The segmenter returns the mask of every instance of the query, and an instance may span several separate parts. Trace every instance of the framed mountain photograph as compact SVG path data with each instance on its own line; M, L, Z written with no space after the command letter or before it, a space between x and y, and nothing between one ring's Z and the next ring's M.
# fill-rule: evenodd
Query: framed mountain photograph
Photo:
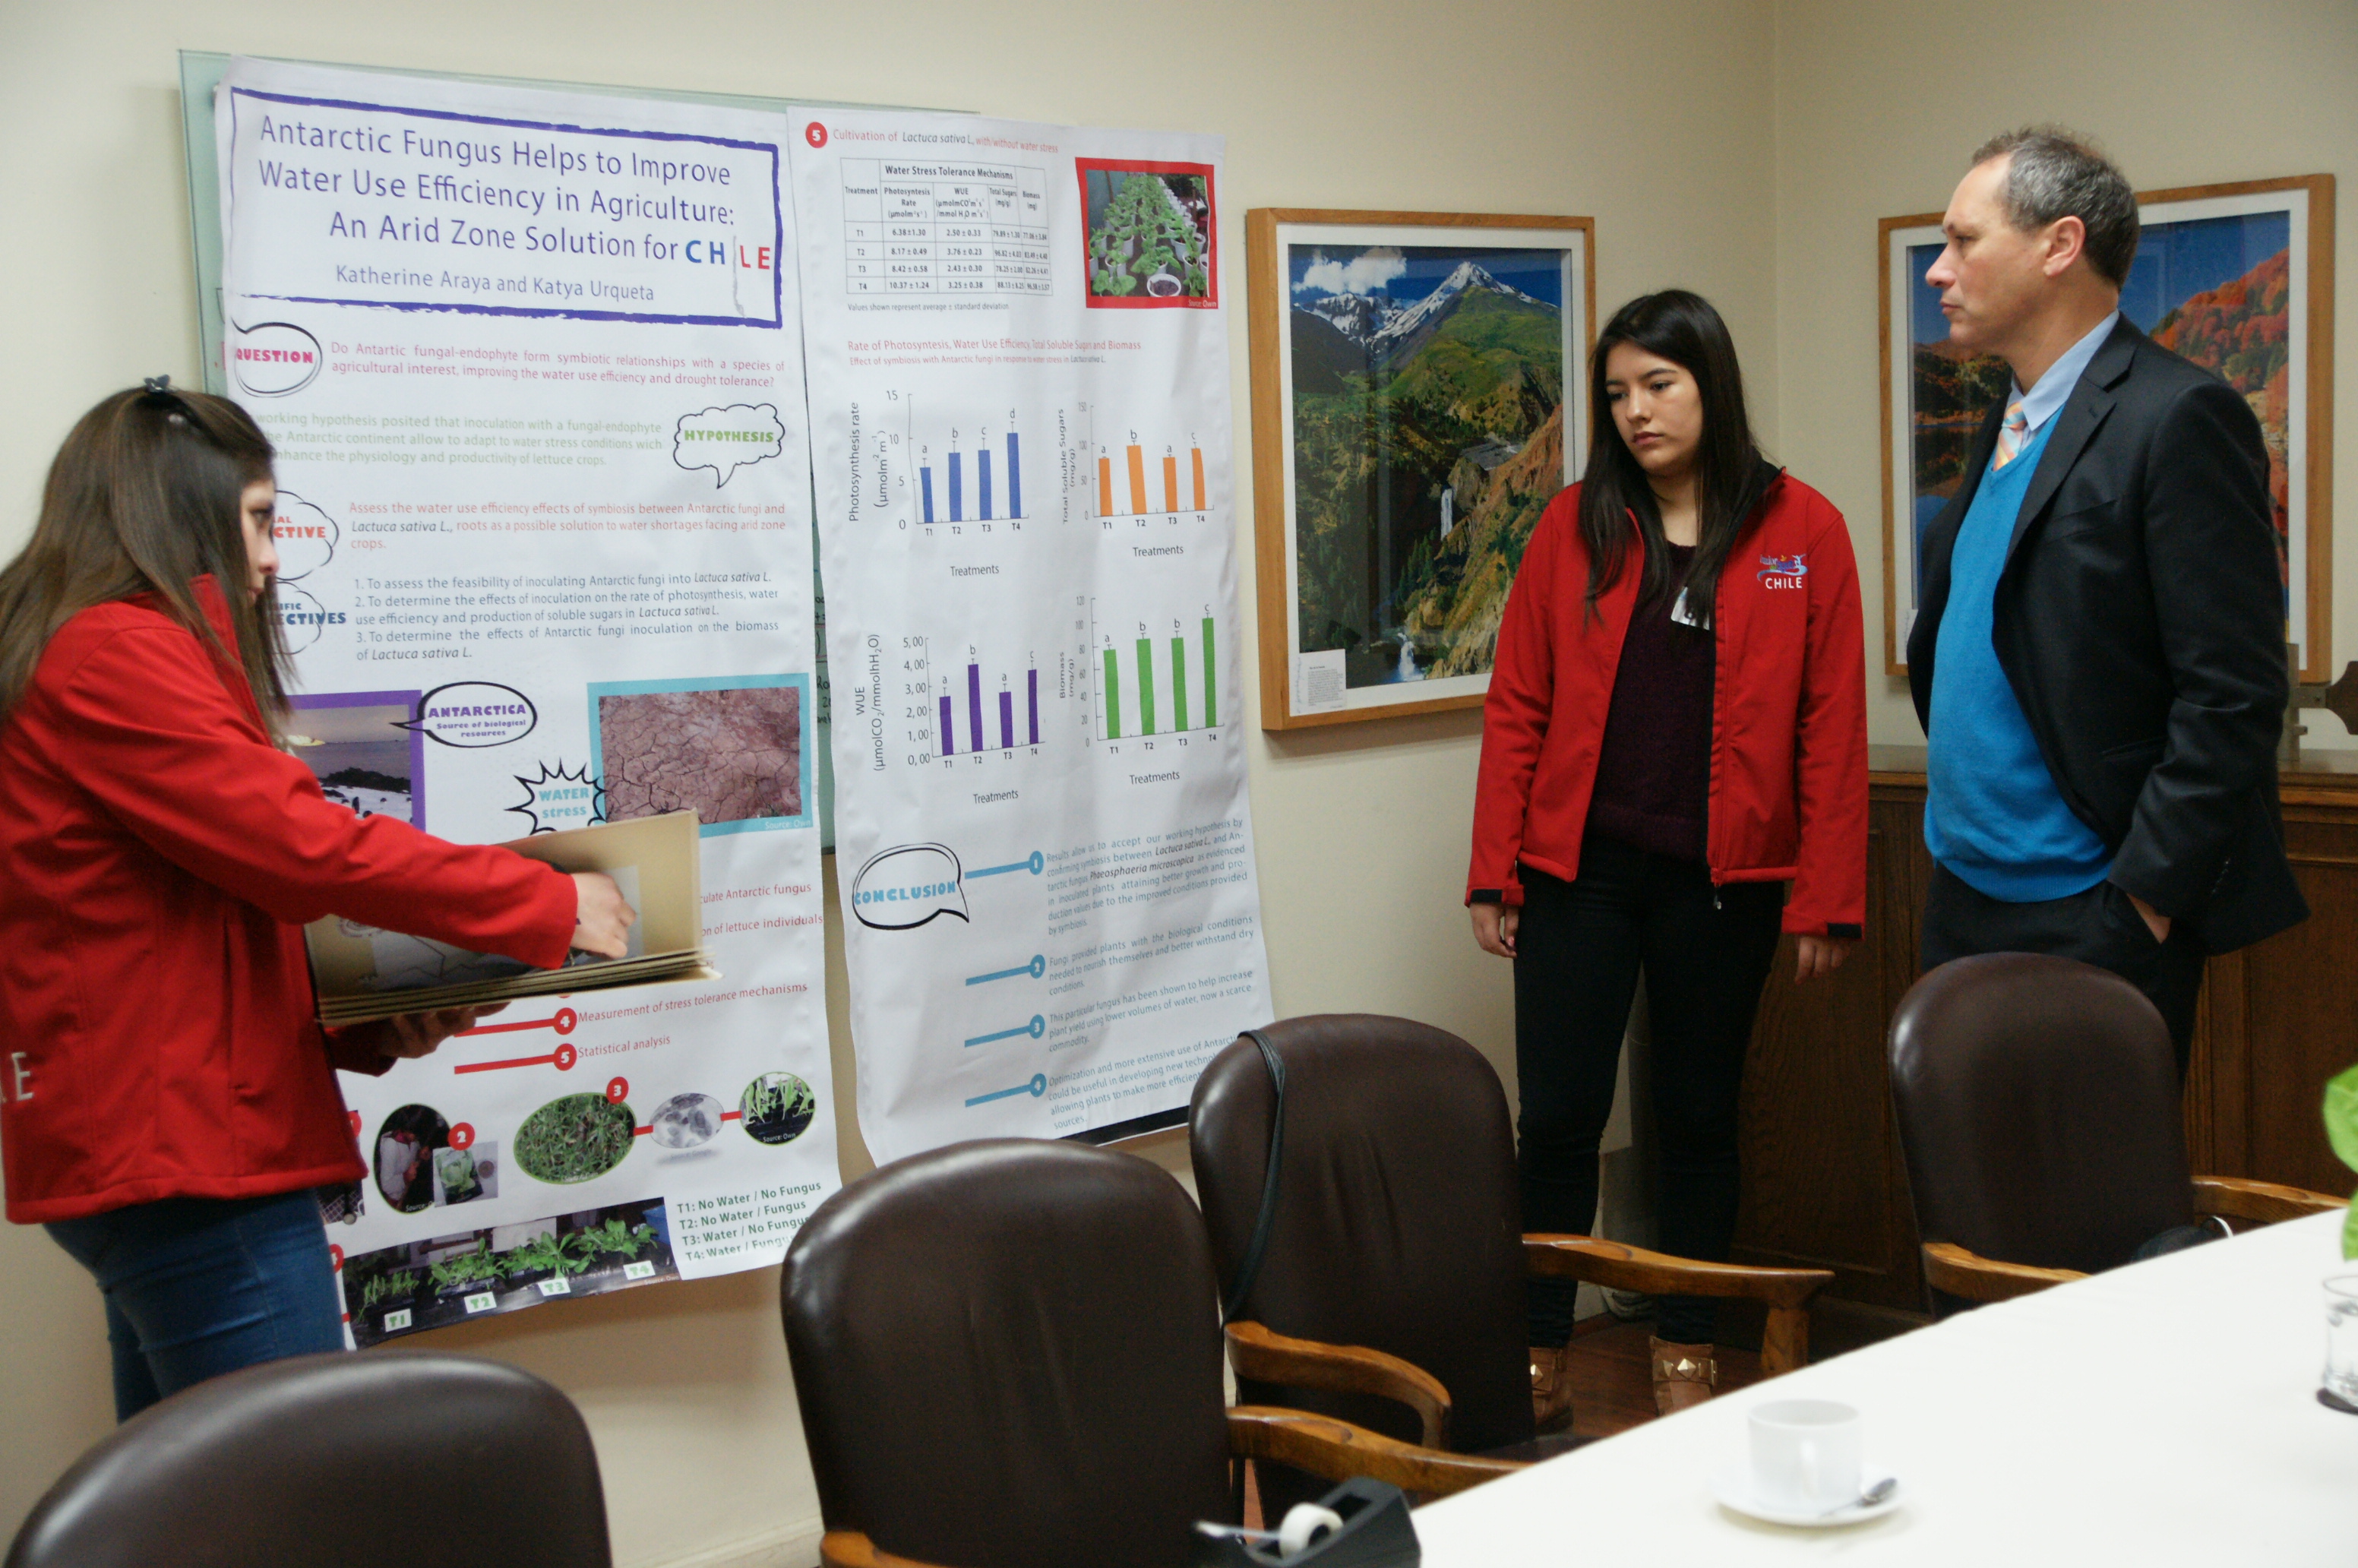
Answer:
M1587 217L1259 209L1246 214L1262 729L1283 730L1480 705L1487 687L1507 591L1542 509L1580 471L1587 419L1585 366L1594 330L1594 223Z
M2122 314L2158 343L2220 375L2243 395L2259 421L2270 460L2269 485L2286 586L2287 631L2299 680L2329 680L2331 576L2331 500L2334 178L2324 175L2152 191L2139 195L2141 238L2121 300ZM1984 416L2010 390L2011 372L1996 358L1965 356L1951 349L1938 291L1923 276L1943 249L1940 213L1881 220L1878 239L1883 437L1886 656L1890 674L1901 676L1919 594L1918 541L1960 484Z

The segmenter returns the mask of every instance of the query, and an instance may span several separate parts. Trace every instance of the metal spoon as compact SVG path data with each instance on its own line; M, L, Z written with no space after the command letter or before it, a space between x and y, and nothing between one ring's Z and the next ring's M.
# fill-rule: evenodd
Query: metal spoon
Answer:
M1892 1495L1897 1486L1897 1476L1886 1476L1866 1487L1854 1499L1826 1510L1819 1517L1827 1518L1856 1509L1869 1508L1882 1502Z

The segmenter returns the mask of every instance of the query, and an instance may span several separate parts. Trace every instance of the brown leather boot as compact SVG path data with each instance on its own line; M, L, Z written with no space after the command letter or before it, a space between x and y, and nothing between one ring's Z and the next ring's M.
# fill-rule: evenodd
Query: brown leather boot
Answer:
M1532 1407L1537 1434L1549 1435L1570 1428L1574 1417L1567 1364L1567 1351L1563 1347L1531 1346L1530 1351Z
M1659 1415L1668 1415L1712 1399L1716 1379L1714 1346L1709 1344L1677 1344L1650 1337L1653 1386Z

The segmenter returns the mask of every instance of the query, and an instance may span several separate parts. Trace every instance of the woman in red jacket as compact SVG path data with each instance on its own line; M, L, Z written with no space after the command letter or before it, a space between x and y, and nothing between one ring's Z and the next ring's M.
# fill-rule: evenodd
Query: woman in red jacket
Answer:
M1555 498L1536 525L1504 611L1486 709L1467 900L1478 944L1515 962L1520 1179L1526 1230L1584 1233L1595 1223L1599 1153L1632 995L1641 968L1648 990L1660 1249L1697 1260L1726 1259L1738 1201L1737 1100L1750 1027L1781 931L1796 936L1801 979L1837 968L1861 933L1867 836L1862 617L1852 551L1843 518L1823 497L1763 460L1749 432L1738 362L1724 323L1706 300L1676 289L1632 300L1606 327L1590 362L1590 452L1582 482ZM1707 1398L1715 1379L1714 1302L1662 1297L1652 1356L1658 1406L1665 1412ZM1574 1304L1570 1282L1533 1281L1530 1298L1535 1411L1546 1430L1571 1420L1561 1362Z
M40 1224L95 1276L104 1298L121 1418L189 1383L260 1360L343 1346L340 1305L314 1189L363 1177L334 1069L376 1074L474 1022L470 1009L327 1032L316 1024L301 925L328 913L553 968L574 947L621 957L633 915L609 878L568 875L501 849L452 846L382 815L363 818L327 800L308 768L274 744L287 668L274 596L272 448L242 409L157 381L106 399L77 423L52 466L32 540L0 574L0 1136L11 1220Z

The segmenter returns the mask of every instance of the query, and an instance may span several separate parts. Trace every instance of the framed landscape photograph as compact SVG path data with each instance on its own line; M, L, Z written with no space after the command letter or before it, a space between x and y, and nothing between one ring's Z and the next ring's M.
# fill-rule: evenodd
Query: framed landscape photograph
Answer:
M1247 213L1256 534L1262 729L1275 730L1479 705L1487 690L1507 592L1541 510L1580 471L1588 416L1585 367L1594 331L1594 220L1574 217L1261 209Z
M2298 649L2298 678L2329 680L2331 574L2331 492L2334 178L2323 175L2155 191L2139 195L2141 240L2121 300L2122 313L2159 344L2219 374L2243 395L2260 421L2270 460L2269 484L2286 585L2287 640ZM2008 392L2012 376L2002 361L1962 355L1949 347L1938 294L1923 278L1943 246L1939 213L1881 220L1878 244L1883 434L1886 655L1890 673L1905 674L1905 646L1919 600L1919 540L1960 484L1982 416Z

